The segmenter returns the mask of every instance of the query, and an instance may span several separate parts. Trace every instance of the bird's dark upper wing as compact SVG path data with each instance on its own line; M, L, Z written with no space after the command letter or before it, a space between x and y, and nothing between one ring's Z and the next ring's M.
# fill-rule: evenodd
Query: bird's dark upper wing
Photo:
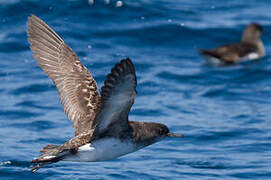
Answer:
M201 55L205 55L212 56L221 60L228 63L232 62L236 62L242 58L247 56L250 52L251 53L256 51L254 50L258 48L254 45L253 44L240 42L241 43L234 43L221 46L218 47L212 50L201 49L200 52Z
M64 110L68 118L72 120L73 126L76 130L75 135L87 132L92 126L93 121L100 106L100 97L96 82L88 70L84 66L70 47L61 39L59 35L44 22L35 15L30 16L27 24L28 26L28 40L31 45L31 48L34 53L33 57L37 60L38 64L42 69L52 80L57 87Z
M135 71L132 61L128 58L123 60L118 64L112 69L110 74L107 75L107 79L104 83L101 93L101 104L102 102L101 111L97 115L93 125L97 126L95 129L96 133L101 134L109 130L113 132L117 133L124 130L128 128L128 115L133 104L135 98L137 94L136 89L137 83Z
M239 57L243 57L247 55L248 53L255 52L255 48L256 49L258 48L254 45L249 43L241 42L239 43L234 43L222 46L219 47L215 49L216 52L223 55L224 54L234 53L235 54L239 56Z

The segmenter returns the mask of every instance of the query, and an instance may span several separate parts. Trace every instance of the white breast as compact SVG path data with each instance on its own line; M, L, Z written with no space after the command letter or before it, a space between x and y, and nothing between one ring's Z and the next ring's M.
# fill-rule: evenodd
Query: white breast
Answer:
M87 144L83 146L80 147L78 151L75 155L70 155L63 159L65 161L77 161L86 162L103 161L110 160L115 158L135 151L138 150L135 146L134 144L129 141L122 141L118 139L114 138L107 138L105 139L97 140L92 142L91 144Z

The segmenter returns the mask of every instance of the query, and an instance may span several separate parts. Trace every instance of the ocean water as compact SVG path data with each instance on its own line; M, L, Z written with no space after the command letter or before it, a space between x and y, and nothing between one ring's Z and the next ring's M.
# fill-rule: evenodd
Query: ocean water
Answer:
M267 0L228 1L214 0L155 0L122 1L108 0L104 1L70 0L47 1L29 0L0 1L0 119L0 179L144 179L209 179L271 179L271 60L270 55L271 41L271 3ZM32 174L30 160L39 155L39 150L46 144L62 144L73 136L74 130L71 123L65 116L56 89L50 80L35 63L27 41L26 28L27 17L33 13L48 23L66 42L76 53L95 78L100 88L111 68L124 57L130 57L135 65L138 82L138 95L130 114L130 120L159 122L167 125L171 131L185 134L184 139L166 139L134 153L106 162L89 163L61 162L47 166ZM265 44L267 56L258 61L225 67L215 67L207 65L197 53L195 48L212 48L218 45L238 41L245 26L252 22L258 22L263 25L265 32L262 38Z

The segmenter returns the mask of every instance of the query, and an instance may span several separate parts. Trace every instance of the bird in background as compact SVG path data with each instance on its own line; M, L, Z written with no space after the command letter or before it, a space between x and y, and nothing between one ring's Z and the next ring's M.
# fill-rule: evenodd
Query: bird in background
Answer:
M55 85L59 93L61 103L68 118L72 120L75 131L74 137L62 145L46 145L41 151L41 155L30 162L36 163L31 172L34 172L44 165L57 162L61 160L66 161L79 161L83 162L104 161L110 160L135 151L168 137L183 137L183 135L170 132L167 126L163 124L151 122L145 122L129 121L129 113L137 94L136 88L137 84L135 69L132 61L128 58L122 60L112 68L111 72L108 74L100 93L95 80L70 47L64 42L60 36L43 21L35 15L32 15L28 18L27 27L28 40L34 53L34 57L37 61L38 65L51 79Z
M224 45L218 47L214 49L208 50L210 49L199 49L199 50L200 55L210 64L219 65L236 64L240 62L259 59L265 56L265 52L264 45L261 39L261 36L263 32L263 28L260 24L256 23L250 23L252 24L248 25L244 31L240 42Z

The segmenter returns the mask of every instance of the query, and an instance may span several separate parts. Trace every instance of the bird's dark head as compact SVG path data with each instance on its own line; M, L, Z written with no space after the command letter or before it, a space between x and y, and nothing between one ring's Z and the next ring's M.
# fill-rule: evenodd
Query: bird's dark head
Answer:
M158 138L173 137L177 137L182 138L185 136L182 134L178 134L170 132L167 126L163 124L158 123L154 123L153 126L153 130L156 132L153 134L156 134Z
M263 32L263 27L258 23L251 23L251 24L247 26L243 34L242 41L246 41L251 43L252 42L259 39L261 36Z
M252 31L256 31L262 33L263 33L263 27L258 23L252 23L246 28L250 28Z
M133 137L136 142L146 144L144 145L148 145L154 143L163 139L167 137L178 137L180 138L184 136L181 134L177 134L170 132L167 126L163 124L159 123L147 122L136 122L130 121L130 126L132 127L134 134L133 132Z

